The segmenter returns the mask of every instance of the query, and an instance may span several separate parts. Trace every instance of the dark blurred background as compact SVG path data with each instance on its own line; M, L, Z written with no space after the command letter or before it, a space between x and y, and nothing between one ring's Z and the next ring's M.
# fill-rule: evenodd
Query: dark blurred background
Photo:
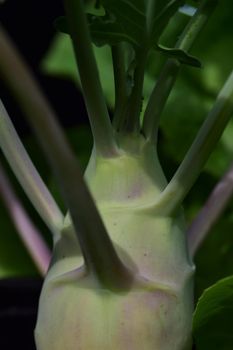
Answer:
M30 66L39 82L43 90L48 97L59 117L62 124L67 127L79 123L87 123L83 101L74 84L67 79L49 77L41 73L40 63L48 49L56 32L53 23L56 18L64 14L62 1L58 0L52 0L48 1L44 0L37 2L26 0L21 1L13 0L6 0L4 4L0 6L1 22ZM29 132L20 111L14 101L14 100L6 90L0 81L1 95L13 119L17 129L21 133Z

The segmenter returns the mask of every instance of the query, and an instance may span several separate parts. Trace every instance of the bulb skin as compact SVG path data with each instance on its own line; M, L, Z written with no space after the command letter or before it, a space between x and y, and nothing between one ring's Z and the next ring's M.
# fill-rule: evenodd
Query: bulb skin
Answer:
M68 215L65 221L63 231L59 240L55 242L53 258L41 292L35 335L37 350L182 350L192 350L191 332L193 305L193 277L195 268L188 253L182 212L179 208L175 214L162 214L154 204L155 200L167 183L156 159L148 159L149 152L142 149L139 156L124 154L120 158L105 160L93 156L86 171L86 179L106 228L121 260L133 273L134 279L130 286L123 290L109 290L101 285L93 274L86 269L73 228Z
M127 291L110 291L101 287L92 275L87 272L82 264L81 257L76 256L66 257L56 262L51 268L45 280L40 299L38 318L35 333L37 350L105 350L109 349L116 350L130 349L128 350L191 350L191 325L193 306L193 278L194 268L187 258L184 247L180 243L183 232L174 219L166 218L155 218L149 215L143 219L143 214L124 212L117 213L120 219L117 225L114 225L117 216L116 212L110 210L102 214L110 231L119 256L135 273L135 281ZM150 236L153 231L153 240ZM162 232L157 232L159 227Z

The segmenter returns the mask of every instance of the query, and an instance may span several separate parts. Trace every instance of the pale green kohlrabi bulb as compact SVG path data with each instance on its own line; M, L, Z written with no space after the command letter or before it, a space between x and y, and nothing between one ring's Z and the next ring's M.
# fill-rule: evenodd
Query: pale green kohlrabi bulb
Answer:
M193 279L194 267L188 255L184 230L184 223L180 211L172 215L162 212L155 203L166 182L153 148L140 140L136 148L127 146L128 152L122 151L121 156L109 159L98 158L93 154L86 172L86 178L108 232L122 261L133 271L135 279L129 289L121 291L105 290L93 276L86 272L77 241L68 217L67 217L61 239L55 243L53 261L44 283L40 299L38 318L35 333L37 350L180 350L191 350L191 325L193 305ZM98 231L95 238L98 240Z

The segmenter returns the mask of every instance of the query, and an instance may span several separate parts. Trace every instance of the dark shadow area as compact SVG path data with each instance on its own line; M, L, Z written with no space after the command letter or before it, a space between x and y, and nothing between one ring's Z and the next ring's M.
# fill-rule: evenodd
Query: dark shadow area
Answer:
M0 349L5 350L13 350L17 348L28 350L34 350L35 348L33 336L33 331L35 326L36 320L37 308L40 291L42 286L42 281L39 279L20 278L16 279L10 279L0 280L0 327L1 331L0 342Z
M36 2L28 0L19 1L15 0L7 0L5 3L0 5L0 19L1 23L30 67L41 87L57 114L60 122L65 127L69 127L80 124L88 123L83 99L74 83L65 78L51 77L44 75L40 69L40 63L48 49L56 32L53 24L55 19L64 14L62 0L58 0L42 1ZM30 133L29 129L19 108L11 95L7 90L0 77L0 85L1 97L9 113L16 128L21 136Z

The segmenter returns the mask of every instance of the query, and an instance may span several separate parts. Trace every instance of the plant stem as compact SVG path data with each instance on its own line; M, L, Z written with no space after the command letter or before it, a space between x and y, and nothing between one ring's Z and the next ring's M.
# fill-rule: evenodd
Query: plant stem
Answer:
M60 234L63 224L64 217L54 200L33 164L17 134L11 121L0 99L0 147L4 154L14 173L28 197L41 217L48 227L53 233L56 239Z
M213 190L210 195L203 207L192 222L190 226L187 231L189 250L191 255L194 256L197 251L199 247L210 231L213 226L219 218L225 208L232 197L233 193L233 163L230 168L218 183Z
M150 97L144 113L142 131L144 135L147 139L152 141L156 143L157 141L157 135L160 119L162 113L173 86L175 82L180 68L180 64L177 60L173 59L168 59L160 74L153 90Z
M117 153L113 135L113 131L103 94L96 62L92 48L91 41L82 0L64 0L65 7L68 23L80 76L84 96L93 134L96 150L103 156L108 157Z
M213 149L217 143L229 120L233 112L233 72L232 72L226 82L219 94L215 103L198 133L194 141L181 164L173 177L161 195L159 200L161 204L169 213L176 209L180 205L201 171Z
M51 108L40 91L34 79L16 50L11 43L7 41L1 51L0 62L0 66L5 74L5 79L25 113L27 119L39 141L46 157L56 177L61 189L63 196L71 215L75 229L86 264L87 270L95 275L100 282L107 288L123 288L130 281L130 274L117 255L114 247L109 237L91 196L84 181L76 159L68 144Z
M51 256L51 253L43 239L41 234L34 225L29 217L25 211L22 205L17 197L14 192L5 174L1 165L0 166L0 194L9 212L10 217L16 228L25 246L36 266L41 275L43 276L46 274L49 264Z
M177 60L173 59L168 59L158 78L150 97L144 114L142 131L144 135L149 139L155 143L157 139L157 133L159 125L160 117L164 109L167 100L178 75L181 64ZM186 51L190 50L198 35L204 27L217 4L217 0L206 0L201 3L199 8L195 14L191 19L185 28L182 34L177 42L175 46L177 49L181 49Z
M181 36L177 43L177 48L187 51L191 48L194 42L194 41L200 33L202 29L203 29L216 7L218 3L218 0L204 0L200 5L199 9L197 10L195 14L191 19Z
M125 114L125 120L124 120L120 131L128 133L133 133L137 134L140 130L140 117L142 105L143 84L144 80L145 67L147 59L148 51L147 49L142 49L136 53L136 61L137 63L134 74L134 85L131 94L129 98L128 105Z
M124 48L122 43L120 43L117 45L112 46L112 57L114 74L115 92L115 107L113 119L113 125L116 131L119 127L121 125L121 121L123 116L126 103L128 96L127 92L126 79L126 72L124 52Z

